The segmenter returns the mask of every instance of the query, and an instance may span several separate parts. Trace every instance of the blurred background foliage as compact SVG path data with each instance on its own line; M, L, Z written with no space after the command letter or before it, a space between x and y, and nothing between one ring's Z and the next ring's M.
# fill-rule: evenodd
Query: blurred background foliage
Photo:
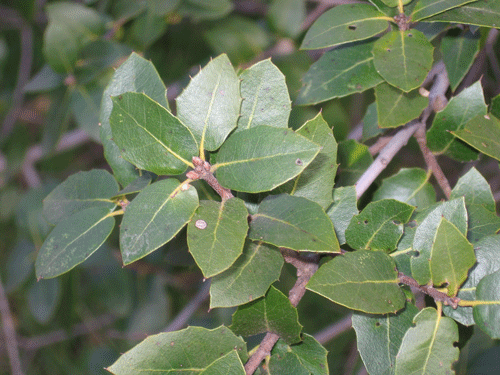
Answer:
M172 328L191 303L197 308L186 323L212 328L224 323L229 326L234 309L216 309L208 313L208 289L183 240L175 240L142 260L122 269L117 234L81 266L58 278L36 282L34 272L36 253L50 229L42 214L42 199L58 184L74 172L107 167L99 137L98 116L102 94L113 72L133 50L152 61L167 86L170 105L175 112L174 101L198 70L213 57L225 52L233 64L241 69L270 57L285 75L292 100L296 98L302 85L301 79L321 52L297 50L305 32L317 17L332 6L347 1L265 0L87 0L67 2L36 0L0 0L0 278L6 293L17 333L23 370L30 374L103 374L119 355L150 334ZM373 89L363 93L332 100L315 107L293 107L289 125L296 129L320 110L332 129L338 142L355 137L352 131L364 116L368 105L374 101ZM313 334L342 318L347 311L312 293L307 293L298 307L304 331ZM354 331L345 329L332 340L326 338L323 342L328 350L331 373L357 373L362 366L356 348ZM411 141L405 156L392 162L385 176L404 166L424 165ZM493 92L499 81L494 72L477 63L475 76L485 75L484 88ZM295 269L286 265L277 287L286 292L295 281ZM0 374L10 374L6 343L0 334ZM458 166L446 158L443 166L453 186L458 176ZM491 183L494 192L500 184L495 168L483 168L482 173ZM481 363L475 348L469 352L469 361ZM261 340L257 337L249 341L250 347Z

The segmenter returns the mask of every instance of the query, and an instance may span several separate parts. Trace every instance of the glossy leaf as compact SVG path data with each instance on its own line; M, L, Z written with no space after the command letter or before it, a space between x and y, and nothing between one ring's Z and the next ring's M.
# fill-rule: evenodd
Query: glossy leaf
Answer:
M248 213L244 203L241 199L233 198L222 202L210 201L201 201L199 206L188 225L187 232L187 239L189 250L202 272L205 278L209 278L222 272L229 268L242 253L248 228L248 224L247 219Z
M272 357L279 356L283 356L290 353L296 356L302 367L306 368L308 370L308 374L315 375L328 375L329 373L327 358L327 350L313 337L304 332L302 335L303 340L299 343L292 345L288 345L281 339L278 340L271 353ZM281 373L286 373L287 369L283 369L280 365Z
M302 43L301 49L316 49L325 48L358 40L363 40L382 32L388 27L387 16L379 11L374 6L367 4L343 4L335 7L325 12L315 21L306 34Z
M257 214L251 216L250 227L248 237L253 240L262 241L280 247L284 247L299 251L330 252L339 252L340 248L337 240L332 222L323 210L319 204L302 197L293 196L286 194L272 195L263 200L259 207Z
M450 9L456 8L468 3L474 2L474 0L419 0L416 5L411 16L411 21L415 22L443 12Z
M379 189L375 192L373 200L375 201L383 199L394 199L414 206L418 209L424 208L436 202L436 194L433 186L428 182L430 175L420 168L403 168L396 174L383 180Z
M374 66L372 51L374 42L368 42L366 43L358 43L340 47L327 52L321 56L317 62L313 63L310 69L304 76L302 80L304 83L295 104L315 104L339 97L343 97L358 92L362 92L383 82L382 78L377 72Z
M469 229L467 235L468 241L475 242L486 236L496 234L500 229L500 217L493 211L488 210L484 205L471 204L466 206L467 208L469 224Z
M320 147L306 138L295 133L289 129L283 129L267 126L259 126L232 134L224 144L217 155L217 163L214 167L217 179L224 187L240 191L256 193L273 189L298 175L307 167L320 151Z
M485 115L487 110L480 81L477 82L465 89L456 96L452 98L444 109L436 114L431 127L427 133L427 144L430 150L439 154L445 154L459 160L464 161L476 159L478 154L469 146L455 138L449 131L453 131L463 129L467 122L479 115Z
M67 272L90 257L104 242L110 234L114 227L115 222L114 218L109 216L110 210L104 207L93 207L78 212L60 222L51 232L43 244L38 253L36 263L36 275L38 279L52 278Z
M366 145L359 143L351 139L340 142L338 146L338 160L340 164L339 169L339 178L336 186L345 186L354 185L364 172L371 164L373 162L373 158L369 152L368 148Z
M413 249L417 254L412 256L411 262L412 276L422 285L429 283L431 280L430 263L432 247L436 232L443 217L454 225L458 229L461 234L466 235L467 231L467 214L463 198L448 201L440 204L429 213L416 229L415 237L413 243Z
M142 92L161 105L168 109L168 104L166 96L166 88L158 73L152 63L133 52L124 63L116 69L106 89L103 94L99 119L101 125L100 130L100 135L104 150L104 155L108 163L113 170L115 177L122 186L126 186L138 177L139 173L133 165L121 157L120 149L113 140L112 132L109 119L113 106L111 96L117 96L126 92Z
M167 179L156 182L144 189L127 207L120 228L120 246L124 266L145 256L171 240L184 226L192 217L198 205L198 198L196 190L191 185L186 188L174 179Z
M383 252L359 250L354 252L341 255L322 265L309 281L306 288L348 308L374 314L394 313L404 307L405 299L398 284L397 271L393 260ZM374 294L378 298L373 298Z
M332 221L334 225L335 232L340 244L342 245L346 243L345 232L349 225L353 216L358 215L356 191L354 186L335 188L333 191L333 203L326 212Z
M376 41L373 50L374 60L374 64L377 71L388 83L406 92L413 90L421 85L431 68L433 60L433 48L425 36L418 30L411 29L406 31L391 31Z
M452 364L458 359L459 353L459 349L454 345L458 340L458 328L456 324L452 319L440 316L434 308L428 307L419 312L414 319L415 327L409 329L404 336L400 349L396 357L396 361L395 374L422 374L443 375L453 373Z
M52 224L57 225L61 220L85 209L94 207L107 208L110 213L117 205L110 199L118 193L118 185L112 175L105 170L95 169L87 172L83 171L72 175L54 189L51 193L47 195L43 201L43 213L46 219Z
M405 333L412 326L413 318L419 311L413 304L407 303L405 309L399 312L395 315L390 315L378 316L354 313L352 317L352 325L356 333L358 350L369 374L374 375L395 375L395 360Z
M332 203L332 193L337 167L337 143L329 126L320 113L316 117L306 122L302 127L297 130L298 134L302 135L308 139L321 146L321 150L314 160L309 164L303 172L299 174L296 178L277 188L276 192L289 193L292 195L304 197L318 203L325 209Z
M444 218L442 218L436 232L431 252L430 266L432 282L435 286L440 286L446 283L447 294L450 296L455 296L460 286L466 279L469 269L475 264L476 260L474 253L473 246L468 242L466 238L454 225Z
M27 293L27 302L30 312L37 321L42 324L48 324L56 312L61 300L62 294L61 280L57 279L49 279L37 282L30 287Z
M484 277L481 280L477 285L476 294L477 301L485 301L485 303L477 305L473 308L473 314L476 324L493 339L500 339L500 290L498 286L500 282L500 271L497 271Z
M494 273L500 270L500 235L493 235L484 238L475 244L475 251L477 262L471 270L466 281L461 287L457 296L463 300L476 301L476 288L480 281L486 276ZM462 324L469 326L475 324L473 316L473 307L459 306L456 310L449 306L444 306L443 310L446 315L456 320Z
M406 93L386 83L383 83L375 87L375 93L377 106L378 122L378 126L381 128L394 128L403 125L412 120L419 117L423 110L428 104L428 99L420 95L419 90L414 90Z
M271 284L279 278L283 264L283 258L277 249L269 245L247 241L244 248L243 253L229 269L213 278L210 290L210 308L238 306L252 301L263 296L266 292Z
M489 184L485 178L478 172L476 168L472 167L466 174L460 177L452 191L450 197L450 199L458 198L463 196L466 204L467 205L475 204L482 205L487 209L493 212L496 210L496 204Z
M124 354L111 366L106 369L114 375L129 375L147 372L169 372L176 373L190 371L190 373L204 373L214 363L235 350L242 362L247 360L246 343L240 338L235 336L228 328L222 326L212 330L200 327L189 327L182 330L149 336L139 344ZM214 374L210 370L207 374Z
M441 45L441 50L450 83L451 88L454 92L471 67L480 49L480 37L479 33L473 34L470 30L457 37L449 35L442 38Z
M481 152L500 161L500 120L492 116L491 117L479 115L467 122L462 130L453 131L452 134L464 141Z
M385 199L369 203L359 214L353 217L345 233L347 244L355 249L381 250L389 252L395 249L399 240L403 233L403 224L408 222L415 208L415 207L393 199Z
M158 174L179 174L184 172L188 166L192 165L191 160L197 153L196 143L189 129L163 107L142 93L129 92L113 97L113 109L109 119L113 135L113 139L119 148L124 158L141 169L145 169Z
M439 22L462 23L479 26L483 26L496 28L499 26L500 8L500 1L496 0L479 0L454 9L449 10L426 19L425 22Z
M176 98L177 108L177 115L192 133L199 146L200 153L204 150L214 151L218 149L232 130L237 126L241 102L239 90L240 82L227 56L223 54L209 62L191 81L184 91Z
M286 343L291 344L301 341L300 335L302 328L298 320L298 314L296 308L292 306L288 298L282 292L271 286L265 297L260 299L238 307L232 318L232 323L229 328L237 335L250 336L260 333L270 332L279 335Z
M236 131L262 125L267 125L280 128L287 128L289 115L291 110L291 104L284 76L276 66L269 59L260 62L247 69L240 75L241 83L241 95L243 100L241 106L241 114L238 120L238 127Z

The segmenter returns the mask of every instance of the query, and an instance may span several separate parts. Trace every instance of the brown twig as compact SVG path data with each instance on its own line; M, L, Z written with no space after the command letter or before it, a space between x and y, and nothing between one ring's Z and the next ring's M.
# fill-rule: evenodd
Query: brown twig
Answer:
M207 162L198 157L193 157L192 161L195 166L195 169L188 172L186 175L189 179L193 180L202 179L206 181L221 197L223 201L234 197L230 190L221 186L218 181L213 174L211 170L211 165Z
M7 351L10 363L11 370L13 375L22 375L23 373L20 360L18 346L18 342L16 336L15 328L9 305L5 291L2 283L0 279L0 312L5 339L6 343Z
M446 294L437 290L433 286L425 285L419 285L416 280L399 272L398 275L399 283L407 285L417 289L426 294L430 296L436 301L442 302L446 305L448 305L455 309L456 309L461 298L455 297L450 297Z
M305 293L305 289L308 282L318 268L319 256L318 254L310 254L302 255L295 251L283 248L280 249L285 261L291 264L297 268L297 281L289 292L289 300L293 306L297 306L299 302ZM270 355L272 349L280 337L276 334L268 332L265 336L256 352L251 356L245 365L245 370L247 375L253 374L266 356Z

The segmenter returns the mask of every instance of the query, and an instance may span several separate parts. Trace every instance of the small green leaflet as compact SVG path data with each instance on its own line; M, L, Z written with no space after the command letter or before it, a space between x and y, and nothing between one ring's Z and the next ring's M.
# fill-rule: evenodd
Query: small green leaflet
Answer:
M248 213L243 200L237 198L232 198L222 202L210 201L201 201L199 206L189 224L187 230L187 239L189 250L198 265L202 271L205 278L211 277L224 271L229 268L242 253L248 228L247 218Z
M457 198L464 197L467 206L473 204L482 205L490 211L495 212L496 206L494 198L489 184L485 178L479 173L475 167L472 167L466 174L460 177L452 191L449 200Z
M343 254L322 265L309 281L306 288L348 308L374 314L394 313L404 307L405 298L398 284L399 280L395 264L391 257L380 251L359 250L354 252Z
M110 116L110 122L114 141L120 149L122 156L127 160L139 168L153 172L160 175L177 174L183 173L191 163L192 157L197 155L196 143L189 129L163 107L142 93L135 93L129 92L112 98L113 104L113 109Z
M319 204L302 197L293 196L286 194L268 196L260 205L257 214L251 216L250 227L248 235L250 239L266 242L278 246L300 251L329 252L339 252L340 248L335 233L332 222L323 210Z

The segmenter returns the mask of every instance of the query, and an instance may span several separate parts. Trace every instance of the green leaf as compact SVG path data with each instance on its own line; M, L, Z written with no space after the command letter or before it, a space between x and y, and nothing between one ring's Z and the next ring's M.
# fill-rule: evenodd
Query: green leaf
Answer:
M216 360L203 371L199 375L218 375L222 372L228 375L246 375L245 370L242 362L238 354L237 350L233 350Z
M279 278L283 264L283 258L277 249L269 245L247 241L244 248L243 253L229 269L213 278L210 290L211 301L209 308L238 306L252 301L263 296L266 292L271 284Z
M210 62L194 77L184 91L176 98L177 108L177 116L193 134L199 146L200 154L205 150L214 151L218 149L232 130L237 126L241 102L239 89L240 82L227 56L223 54Z
M396 356L398 352L405 333L412 326L413 318L419 311L414 305L407 303L405 309L394 315L375 316L358 313L354 313L352 317L352 325L356 333L358 350L369 374L374 375L394 375Z
M122 156L127 160L141 169L145 169L158 174L179 174L184 172L188 166L192 166L191 160L197 153L196 143L190 131L175 117L163 107L142 93L128 92L112 98L113 104L113 109L109 118L114 140L121 151Z
M199 206L188 225L187 232L187 239L189 250L202 272L205 278L209 278L222 272L229 268L242 253L248 228L247 218L248 214L244 201L237 198L233 198L223 202L209 201L201 201Z
M493 211L488 210L485 206L481 205L474 204L466 205L468 214L469 229L467 235L468 241L475 242L486 236L496 234L500 229L500 217Z
M391 31L376 41L373 50L374 60L374 64L377 71L388 83L406 92L408 92L420 86L426 77L432 66L433 58L433 47L424 35L419 30L412 29L404 31Z
M99 122L99 110L104 88L100 86L92 83L87 85L78 85L74 91L72 91L71 102L72 111L79 128L83 129L95 142L100 142L100 132L98 124Z
M445 154L461 161L465 161L472 160L477 158L477 154L471 147L456 139L449 131L453 131L463 129L467 122L479 115L485 115L487 110L480 81L478 81L465 89L456 96L452 98L444 109L436 114L431 127L427 133L427 144L430 150L439 154Z
M315 104L339 97L343 97L358 92L362 92L383 82L382 78L377 72L373 63L373 58L372 51L374 42L366 42L346 45L327 52L320 57L311 67L302 80L304 83L295 104Z
M204 20L211 20L220 18L228 14L233 9L233 5L230 0L183 0L177 10L181 15L189 17L196 22Z
M288 298L282 292L271 286L265 297L260 299L238 307L232 318L232 323L229 328L237 335L250 336L260 333L270 332L279 335L286 343L291 344L301 341L300 335L302 328L298 320L298 314L296 308L292 306Z
M113 140L112 132L109 119L113 106L111 97L120 95L126 92L142 92L161 105L168 109L168 104L166 96L166 88L158 73L152 63L133 52L128 58L114 73L109 84L103 94L99 119L101 124L100 131L100 135L104 150L104 155L108 163L111 167L119 183L123 186L127 185L137 178L139 174L134 165L122 158L119 148Z
M356 191L355 186L347 186L333 189L333 203L326 212L332 221L334 225L335 232L340 244L342 245L346 243L345 232L349 225L353 216L358 215Z
M284 247L299 251L329 252L340 252L339 244L334 231L333 223L323 210L319 204L302 197L293 196L286 194L268 196L260 205L257 214L251 216L250 227L248 235L250 239L261 241L280 247Z
M378 201L369 203L359 214L353 217L345 233L347 244L355 249L381 250L389 252L395 249L399 240L403 233L403 224L408 222L415 208L415 207L393 199L384 199Z
M134 194L142 191L145 187L149 186L153 179L154 175L146 171L142 171L142 174L130 183L123 189L118 192L113 198L117 198L125 195Z
M404 337L399 351L396 358L395 374L421 374L444 375L453 373L452 364L458 360L459 349L453 345L458 341L458 328L456 324L452 319L440 316L434 308L429 307L424 309L417 314L414 319L415 327L408 330Z
M475 167L472 167L466 174L460 177L452 191L450 196L450 200L456 198L463 197L467 206L473 204L482 205L490 211L495 212L496 210L496 204L489 184L485 178L479 173Z
M367 146L352 139L349 139L338 143L338 160L340 164L339 169L339 177L337 182L337 186L345 186L354 185L364 172L371 164L373 162L373 158L371 155Z
M325 12L315 21L306 34L300 48L303 49L316 49L325 48L358 40L363 40L382 32L388 27L388 17L379 11L374 6L367 4L343 4L335 7Z
M469 29L461 35L457 36L448 35L444 37L441 42L441 51L450 83L451 88L454 92L471 67L480 49L480 33L473 34Z
M411 16L411 21L416 22L429 17L443 12L451 9L456 8L468 3L474 2L476 0L419 0L416 5Z
M431 251L430 266L431 276L433 285L440 286L444 284L449 296L455 296L461 284L466 280L469 269L475 264L476 260L473 247L467 240L465 236L451 223L443 217L437 229Z
M318 203L325 209L332 203L332 191L334 184L335 176L337 169L337 144L332 131L320 113L316 117L306 122L302 127L297 130L297 134L302 135L320 146L321 150L314 160L309 164L303 172L299 174L296 178L277 188L276 191L282 193L289 193L292 195L304 197Z
M471 4L462 6L439 14L426 19L425 22L439 22L462 23L479 26L482 26L496 28L499 26L500 8L500 1L496 0L482 0L478 1L475 1Z
M114 375L134 375L140 373L183 373L188 374L203 373L214 363L229 353L236 351L241 361L245 362L247 358L246 344L241 338L237 337L226 327L222 326L212 330L200 327L189 327L182 330L149 336L139 344L125 353L111 366L106 369ZM207 374L214 374L211 369ZM239 374L239 372L231 372L231 374Z
M96 39L105 32L105 21L98 12L93 9L77 3L67 2L58 2L49 4L45 7L49 23L44 34L43 52L46 60L54 71L58 73L65 73L72 72L77 62L79 51L87 44Z
M403 125L412 120L419 117L422 112L428 104L428 99L420 95L418 89L408 92L404 92L386 83L383 83L375 87L375 93L377 106L378 124L380 128L394 128Z
M390 7L397 7L399 4L404 5L405 5L411 2L413 0L381 0L383 3Z
M398 274L394 262L391 257L382 252L374 251L359 250L351 253L346 253L337 257L321 266L318 271L314 274L307 285L308 289L348 308L374 314L394 313L404 307L405 299L398 284Z
M374 103L369 104L367 108L364 116L362 121L363 125L363 129L362 142L373 138L383 133L384 129L379 128L378 123L378 117L376 107L376 102L372 102Z
M181 184L175 179L165 179L157 182L145 188L127 207L120 228L120 247L124 265L129 264L147 255L172 239L184 226L190 220L198 206L198 196L194 187Z
M477 285L476 294L477 301L484 301L485 303L474 306L473 311L474 320L479 327L493 339L500 339L500 290L498 286L500 282L500 271L497 271L484 277L481 280Z
M282 128L288 128L288 120L291 109L291 104L284 76L278 68L272 63L269 58L256 64L242 72L240 76L241 82L241 95L243 99L241 107L241 114L238 120L238 127L236 131L262 125L267 125Z
M61 280L57 279L49 279L47 280L41 280L33 284L29 289L27 293L27 301L30 312L37 321L42 324L48 324L53 317L61 300L62 294Z
M496 118L500 119L500 94L495 97L491 99L491 105L490 110L491 114L495 116Z
M158 16L165 16L174 11L182 0L147 0L145 5L150 12Z
M272 350L272 357L284 356L288 353L295 355L303 367L304 367L308 370L308 374L315 375L328 375L329 373L327 358L327 350L313 337L305 333L302 334L303 340L302 342L292 345L288 345L280 338ZM281 374L288 373L284 368Z
M62 86L64 81L64 75L57 73L47 64L42 67L40 71L33 76L27 84L23 87L23 91L27 93L34 93L50 91Z
M54 189L51 193L47 195L43 201L43 213L46 219L52 224L57 225L61 220L85 209L94 207L107 208L109 214L117 205L110 199L118 193L118 185L112 175L105 170L95 169L87 172L83 171L72 175Z
M383 180L381 185L374 195L373 200L374 201L391 198L417 207L417 209L422 209L436 202L436 194L433 186L428 182L430 174L419 168L403 168L396 174Z
M494 273L500 270L500 235L492 235L485 237L475 244L475 251L477 262L471 270L467 279L460 289L457 297L464 300L472 301L476 301L476 288L480 281L486 276ZM462 324L469 326L475 324L473 316L473 307L467 306L458 306L457 310L449 306L443 306L443 310L446 315L456 320Z
M105 207L94 207L77 212L59 223L51 232L43 244L38 253L36 263L36 275L38 279L52 278L67 272L90 257L104 242L110 234L114 227L115 221L113 217L109 216L110 210Z
M295 38L303 31L301 26L306 18L306 7L305 0L273 0L268 9L267 15L273 27L281 33L288 37Z
M413 225L414 225L413 221L404 228L404 233L401 239L398 244L397 250L391 253L390 255L394 260L397 266L398 271L408 275L412 275L411 268L411 255L413 251L413 246L412 248L416 228L409 225Z
M300 362L300 361L296 355L292 353L283 353L285 354L271 356L268 367L269 367L269 375L277 375L281 374L286 373L297 375L309 375L310 373Z
M481 152L500 161L500 120L494 117L480 115L467 122L462 130L452 131L451 133Z
M15 290L19 287L23 285L26 280L30 277L32 273L37 250L34 244L26 239L20 239L12 248L11 252L8 255L4 268L6 277L5 288L7 293Z
M431 255L432 247L436 232L443 217L457 227L458 230L465 236L467 232L467 214L463 198L448 201L440 204L429 213L416 229L415 237L413 243L413 250L417 253L411 257L411 263L412 275L420 285L428 284L431 280L431 274L429 262Z
M222 186L227 188L245 192L256 193L270 190L295 177L307 167L320 151L320 147L306 138L295 133L290 129L283 129L267 126L259 126L232 134L224 144L217 155L217 164L212 167L216 170L216 176Z

